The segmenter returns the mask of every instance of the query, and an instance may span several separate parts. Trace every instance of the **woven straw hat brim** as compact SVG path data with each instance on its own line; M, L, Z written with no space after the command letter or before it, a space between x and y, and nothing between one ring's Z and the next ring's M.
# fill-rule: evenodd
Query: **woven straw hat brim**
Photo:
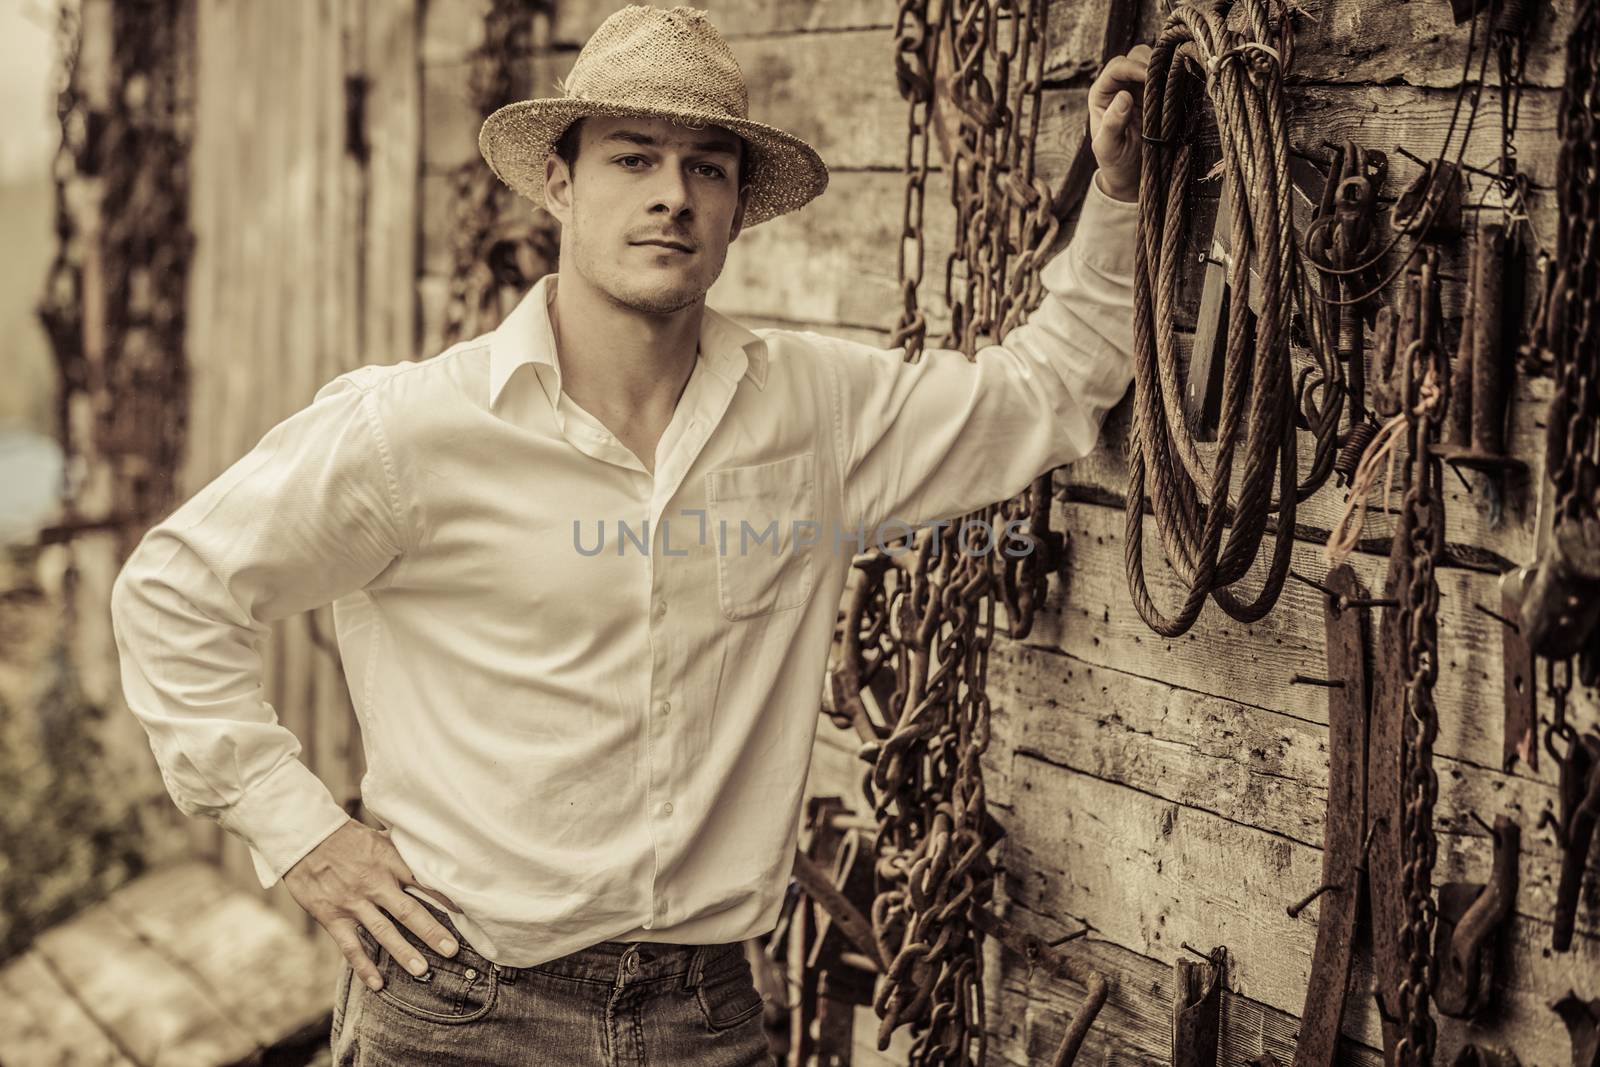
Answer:
M546 159L571 121L588 116L634 116L685 120L723 127L742 136L747 144L744 180L752 186L743 224L744 229L801 207L825 191L830 172L812 146L788 133L763 123L717 114L562 97L518 101L498 109L485 120L479 135L480 151L498 177L516 192L543 207Z

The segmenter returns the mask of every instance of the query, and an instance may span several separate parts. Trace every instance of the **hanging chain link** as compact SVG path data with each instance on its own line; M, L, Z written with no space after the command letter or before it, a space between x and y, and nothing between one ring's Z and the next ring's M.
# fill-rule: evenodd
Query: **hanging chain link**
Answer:
M54 162L56 250L38 310L53 349L60 382L57 416L69 480L90 460L110 467L110 498L93 502L106 513L76 518L67 527L118 529L124 553L144 527L170 509L187 426L186 287L194 240L188 222L188 166L192 99L192 27L180 0L111 6L108 84L114 88L100 111L86 97L78 69L82 38L81 11L75 3L61 5L58 26L63 71L56 106L63 136ZM74 485L64 486L68 514L79 515Z
M1435 451L1449 399L1449 360L1441 339L1437 246L1426 246L1419 272L1407 279L1415 288L1415 297L1406 304L1416 309L1417 329L1404 362L1407 432L1411 474L1404 498L1400 536L1409 548L1409 563L1399 599L1401 673L1406 685L1401 749L1402 813L1402 887L1406 910L1400 938L1406 967L1400 988L1401 1040L1396 1050L1400 1067L1429 1067L1433 1061L1437 1031L1428 1006L1436 965L1433 955L1436 908L1432 893L1432 874L1438 852L1432 821L1438 790L1432 750L1438 731L1438 716L1432 693L1439 673L1437 565L1443 545L1441 461Z
M915 1066L980 1064L986 1060L982 952L972 913L992 901L995 868L988 854L1005 832L987 811L981 761L991 739L986 674L998 598L1006 603L1013 637L1027 632L1057 542L1048 529L1049 475L1016 500L991 505L954 524L937 525L910 545L863 554L856 562L861 580L846 617L842 666L833 675L837 696L866 742L860 754L873 766L863 785L878 824L872 926L887 967L874 998L881 1050L897 1027L910 1025L914 1035L909 1063ZM952 327L944 342L972 360L981 346L1010 332L1040 300L1039 256L1054 240L1057 223L1048 186L1035 175L1033 149L1040 119L1048 0L900 0L895 61L898 84L909 107L900 281L903 308L891 337L914 363L926 349L927 317L917 301L927 253L923 212L936 103L941 104L956 237L944 271ZM994 551L976 552L966 534L980 522L993 532L1011 518L1022 518L1035 550L1000 568ZM866 711L867 698L877 704L879 723Z
M1600 376L1595 373L1600 357L1600 0L1585 0L1579 6L1567 45L1566 75L1558 121L1560 145L1557 168L1558 231L1556 261L1536 326L1535 344L1552 363L1557 388L1551 405L1546 453L1547 470L1556 488L1556 526L1569 522L1594 522L1600 513L1600 478L1597 474L1597 418L1600 413Z
M529 212L490 169L477 160L461 164L452 177L454 200L454 259L442 341L447 346L495 328L531 284L554 269L559 255L559 229L547 212ZM549 0L493 0L484 16L484 39L471 56L470 91L474 108L484 117L517 98L516 67L531 51L535 16L549 12Z

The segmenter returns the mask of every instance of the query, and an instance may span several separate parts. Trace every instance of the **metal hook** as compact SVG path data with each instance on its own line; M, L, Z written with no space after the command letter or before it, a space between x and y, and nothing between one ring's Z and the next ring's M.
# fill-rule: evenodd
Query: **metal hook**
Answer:
M1345 680L1319 678L1302 675L1297 673L1291 677L1290 684L1300 684L1331 688L1344 688L1346 684Z

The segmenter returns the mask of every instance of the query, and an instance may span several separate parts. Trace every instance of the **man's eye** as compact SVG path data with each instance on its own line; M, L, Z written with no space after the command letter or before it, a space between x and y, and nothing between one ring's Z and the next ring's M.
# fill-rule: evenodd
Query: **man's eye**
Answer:
M720 179L724 176L721 170L717 166L706 164L708 165L700 165L702 170L710 172L710 176L715 177Z
M641 162L645 162L642 157L634 156L626 156L621 158L616 162L621 163L625 163L630 160ZM627 169L637 169L635 168L624 168Z

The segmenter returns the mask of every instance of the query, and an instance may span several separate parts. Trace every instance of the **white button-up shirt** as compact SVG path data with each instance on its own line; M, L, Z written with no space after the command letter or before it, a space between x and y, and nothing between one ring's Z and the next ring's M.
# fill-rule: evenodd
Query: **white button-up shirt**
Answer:
M790 876L828 654L852 556L915 525L961 517L1091 450L1103 415L1129 385L1135 205L1110 200L1092 181L1074 240L1042 270L1047 297L1026 322L972 360L932 347L914 364L893 351L809 332L746 329L707 307L695 366L656 451L655 473L564 392L548 310L559 276L542 278L496 331L421 361L366 366L339 376L143 538L116 581L111 604L125 693L180 810L213 818L247 843L264 888L346 821L345 811L298 757L301 746L263 699L260 646L273 621L333 601L338 643L368 762L361 795L419 881L446 893L465 910L451 916L474 948L506 966L532 966L607 939L729 943L772 929Z

